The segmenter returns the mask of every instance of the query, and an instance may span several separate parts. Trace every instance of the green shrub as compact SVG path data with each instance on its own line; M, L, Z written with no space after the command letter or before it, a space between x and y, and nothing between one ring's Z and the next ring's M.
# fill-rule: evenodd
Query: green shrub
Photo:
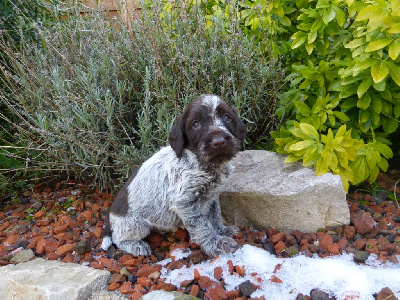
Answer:
M374 0L368 1L346 0L261 0L257 1L238 2L237 8L233 3L231 7L222 11L226 19L238 17L245 32L263 44L268 46L264 52L266 56L280 56L291 84L281 99L277 112L278 118L284 121L284 127L272 134L277 144L277 152L289 154L288 161L302 159L304 165L316 165L318 175L328 171L341 175L346 191L350 183L357 184L369 178L370 182L375 181L380 169L386 171L388 167L387 159L393 157L390 138L399 135L400 97L400 2L396 0ZM336 150L330 143L344 143L339 141L345 135L349 144L358 144L356 148L339 146ZM305 126L301 124L309 124L313 129L307 127L313 138L305 134L298 134ZM222 12L220 1L212 13L218 14ZM228 5L230 1L221 1Z
M50 27L35 23L33 27L40 40L39 46L33 43L22 43L20 53L15 53L4 40L0 44L11 63L11 69L3 65L4 84L13 92L13 98L2 92L2 99L17 118L14 123L19 139L39 153L34 153L28 149L25 156L27 165L42 171L59 171L78 178L91 178L103 188L116 178L125 178L133 168L166 143L169 131L176 116L191 99L201 93L213 93L221 95L237 107L243 119L247 121L250 133L247 143L251 148L275 126L274 112L277 106L276 93L282 82L282 73L273 60L266 59L261 53L260 46L241 32L240 27L227 33L221 16L211 17L212 25L206 27L207 21L196 7L165 10L155 3L150 9L142 9L142 18L132 23L132 29L128 29L118 20L104 20L102 16L94 14L84 18L72 16L67 21L59 22Z

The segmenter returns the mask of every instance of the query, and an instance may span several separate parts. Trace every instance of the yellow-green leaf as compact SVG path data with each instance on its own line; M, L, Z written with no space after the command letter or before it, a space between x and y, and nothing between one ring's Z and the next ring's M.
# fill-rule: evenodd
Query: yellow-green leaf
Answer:
M400 42L398 40L394 40L390 45L388 49L388 52L389 56L392 60L396 60L398 56L400 53Z
M349 117L344 113L339 111L333 111L333 114L339 119L341 120L339 121L346 122L350 121Z
M370 42L367 47L366 46L365 52L370 52L375 51L381 49L390 44L393 40L394 39L388 38L382 38L372 42Z
M359 85L357 90L357 94L359 98L368 90L372 83L372 82L371 78L366 78L368 79L363 80L360 85Z
M319 141L319 135L315 128L311 125L307 123L300 123L299 126L302 131L307 137L312 139L316 141Z
M316 174L317 176L322 175L328 172L329 170L328 166L327 161L324 157L320 157L317 162L316 165Z
M377 164L379 167L380 168L385 172L386 172L389 166L389 165L386 159L384 158L381 159L381 160L377 162Z
M393 34L400 33L400 23L396 23L398 24L393 25L387 32L391 34Z
M290 146L289 149L291 151L297 151L302 150L316 143L314 140L306 140L304 141L300 141Z
M382 100L374 95L372 98L372 105L373 109L376 113L380 114L382 110Z
M380 142L378 142L377 141L376 146L379 151L384 157L388 159L393 157L393 153L389 146L386 145Z
M389 69L388 64L384 61L383 60L375 63L371 68L371 74L375 83L377 83L384 79L389 73Z
M331 8L326 11L323 15L323 21L326 25L327 24L334 19L336 14L334 9L333 8L332 6Z
M362 45L365 44L365 38L358 38L360 39L356 39L351 41L345 45L345 48L351 48L349 49L357 48Z
M347 170L341 172L336 175L340 175L343 187L346 193L348 192L349 186L349 182L353 182L354 181L354 177L353 173L351 169L347 169Z
M306 41L307 37L306 35L298 37L294 40L291 46L292 49L298 48L300 46Z
M311 112L310 108L302 101L300 101L296 103L296 106L299 111L301 114L302 115L306 117L310 116Z
M360 97L357 103L357 107L363 110L366 110L369 106L371 102L371 95L370 97L369 93L365 93L364 95Z
M365 178L365 162L363 157L359 157L356 161L352 162L350 166L353 172L354 176L354 183L358 183L362 182Z
M295 156L294 154L290 154L289 157L288 155L284 161L285 163L289 163L294 162L300 160L300 157Z
M369 183L372 184L377 178L379 174L379 168L376 164L370 171L369 179Z
M361 10L358 15L356 19L356 21L360 21L369 20L372 18L375 18L380 17L383 12L383 9L381 5L377 4L369 6L368 6Z
M399 87L400 85L400 67L395 64L395 63L388 61L387 63L387 67L388 65L390 75L393 80Z

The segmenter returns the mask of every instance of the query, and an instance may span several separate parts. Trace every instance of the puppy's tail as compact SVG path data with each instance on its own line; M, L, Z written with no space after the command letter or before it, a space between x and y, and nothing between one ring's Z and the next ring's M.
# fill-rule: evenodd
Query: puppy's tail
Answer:
M106 219L106 225L103 232L102 236L103 240L102 241L101 248L106 251L110 248L112 244L111 229L110 223L108 219Z

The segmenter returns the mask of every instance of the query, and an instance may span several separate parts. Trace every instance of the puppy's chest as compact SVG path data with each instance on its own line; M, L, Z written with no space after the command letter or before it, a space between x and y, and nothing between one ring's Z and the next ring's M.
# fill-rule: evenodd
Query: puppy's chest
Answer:
M205 176L208 180L200 181L198 188L195 194L199 202L207 202L212 199L215 199L220 192L220 188L222 183L229 177L230 173L230 168L225 168L218 170L212 170L207 172Z

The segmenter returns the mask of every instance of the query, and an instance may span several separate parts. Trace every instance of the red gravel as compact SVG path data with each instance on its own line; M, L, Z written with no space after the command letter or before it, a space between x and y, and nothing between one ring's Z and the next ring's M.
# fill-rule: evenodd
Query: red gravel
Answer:
M137 299L144 294L157 289L172 290L207 299L244 299L239 290L226 291L221 276L222 271L219 267L214 270L214 279L202 276L195 270L193 281L183 282L179 288L165 282L160 276L160 266L154 263L171 257L169 252L178 248L189 248L193 252L186 258L176 261L172 256L172 262L166 266L172 270L199 263L209 258L200 250L199 246L190 241L188 233L184 230L179 230L175 233L165 234L153 233L146 239L154 253L149 257L135 257L112 247L107 253L101 250L101 234L104 223L104 217L113 200L114 196L107 192L93 191L84 186L72 182L55 184L52 188L39 185L20 196L19 203L8 203L0 213L0 266L9 264L17 249L27 248L32 249L36 256L52 260L89 265L94 268L109 270L112 274L107 288L112 291L117 290L133 299ZM267 250L279 257L289 257L301 253L310 257L315 253L320 257L363 251L376 254L383 263L387 262L398 263L397 257L400 253L400 211L396 202L390 200L385 196L393 194L394 184L399 177L400 172L392 172L379 175L378 181L381 192L375 198L365 191L358 191L348 195L348 202L351 214L351 225L325 228L315 233L304 233L297 230L290 232L280 232L274 228L260 231L243 226L234 238L241 244L247 243ZM243 277L247 273L244 267L228 261L229 271ZM383 290L377 297L391 294L390 290ZM270 280L277 283L282 282L275 274ZM312 299L312 290L309 294L298 299Z

